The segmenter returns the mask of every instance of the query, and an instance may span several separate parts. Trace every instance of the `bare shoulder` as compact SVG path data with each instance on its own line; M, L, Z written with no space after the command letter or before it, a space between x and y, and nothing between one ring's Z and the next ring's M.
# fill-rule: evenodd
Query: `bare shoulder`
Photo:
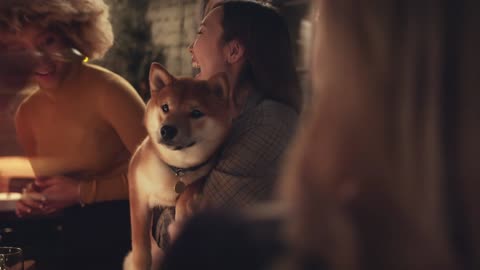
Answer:
M31 89L33 90L28 90L23 93L24 97L23 99L18 106L16 112L16 118L20 117L24 118L29 116L30 115L35 114L36 109L42 107L42 100L45 99L42 92L38 91L38 89Z
M85 87L96 100L100 106L104 106L111 107L112 105L117 106L121 106L126 104L135 104L134 107L144 107L144 103L139 95L132 85L125 79L121 76L105 68L96 65L88 64L84 64L84 75L82 79L85 82L95 87Z
M99 94L104 93L109 95L117 93L128 93L132 95L136 95L137 94L135 90L131 84L125 79L121 76L103 67L97 65L89 64L84 64L83 67L84 71L84 75L82 79L87 83L96 85L96 87L88 88L96 92L95 94Z
M137 148L133 154L131 159L130 166L136 166L138 163L138 161L142 155L143 153L144 155L145 150L151 142L150 141L149 137L146 137L142 142Z

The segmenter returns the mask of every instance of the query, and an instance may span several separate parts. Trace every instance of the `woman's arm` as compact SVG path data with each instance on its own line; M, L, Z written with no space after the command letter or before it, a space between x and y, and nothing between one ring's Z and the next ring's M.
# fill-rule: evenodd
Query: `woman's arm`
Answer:
M136 149L147 135L146 130L143 124L143 119L145 111L145 105L136 90L126 81L117 75L112 74L113 77L99 93L97 101L97 108L100 115L108 124L110 124L119 136L127 149L133 154Z
M97 105L98 111L100 115L106 122L112 126L130 153L133 153L137 147L146 136L146 131L143 125L143 120L145 105L136 91L128 82L118 76L112 74L112 78L98 94ZM128 164L128 160L111 170L111 171L80 183L80 201L87 204L95 202L122 199L128 199L128 182L127 178Z
M208 176L203 190L204 198L210 206L218 208L229 207L242 207L260 201L269 199L273 190L276 176L284 152L293 133L292 130L288 130L284 125L275 125L265 124L258 126L254 126L247 130L242 134L234 134L230 144L224 150L218 163Z
M93 177L92 179L86 179L79 182L79 202L82 204L90 204L96 202L116 200L123 200L128 199L128 178L127 180L128 165L129 161L127 160L107 173Z
M192 215L192 205L200 205L217 208L236 207L246 206L269 198L274 187L274 180L278 166L292 133L279 126L256 126L235 137L225 148L216 166L206 178L201 202L195 202L195 194L202 189L195 185L188 186L186 191L181 194L177 202L176 211ZM171 212L167 207L155 221L154 238L162 249L168 248L170 244L170 236L167 228L179 231L182 224L173 219ZM191 188L197 189L193 192L187 192ZM184 202L179 205L179 201Z
M291 109L277 110L273 113L267 109L261 108L236 123L236 128L232 133L223 150L215 167L206 178L201 202L195 202L195 197L187 192L182 193L177 201L183 201L182 205L177 203L176 208L191 205L200 205L217 208L232 207L241 207L270 198L274 186L277 173L287 147L296 130L297 116ZM175 221L168 215L167 211L163 211L156 221L155 239L160 243L162 248L168 247L168 239L165 239L169 225L175 226ZM190 209L182 209L187 215L192 214ZM191 188L197 188L193 184Z
M35 155L35 142L28 115L28 103L25 101L21 103L15 114L15 125L17 140L27 156L31 157Z

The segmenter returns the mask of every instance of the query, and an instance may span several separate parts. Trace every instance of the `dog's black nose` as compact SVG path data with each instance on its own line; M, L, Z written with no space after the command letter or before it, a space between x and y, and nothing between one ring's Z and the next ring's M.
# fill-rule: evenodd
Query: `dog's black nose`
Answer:
M176 136L177 132L177 128L173 126L166 125L162 127L160 131L162 139L166 141L170 141L171 140Z

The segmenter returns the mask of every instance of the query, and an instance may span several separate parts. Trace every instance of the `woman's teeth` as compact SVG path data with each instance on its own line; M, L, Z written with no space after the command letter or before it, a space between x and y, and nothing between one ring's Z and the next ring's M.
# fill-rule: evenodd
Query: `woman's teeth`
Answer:
M201 68L199 64L197 63L199 62L193 61L192 62L192 68L195 69L195 73L198 73L193 77L198 78L201 72Z
M39 69L35 71L35 74L40 76L44 76L49 75L53 73L54 73L55 69L53 68L45 68L43 69Z
M38 75L44 76L50 74L50 72L36 72L37 76Z

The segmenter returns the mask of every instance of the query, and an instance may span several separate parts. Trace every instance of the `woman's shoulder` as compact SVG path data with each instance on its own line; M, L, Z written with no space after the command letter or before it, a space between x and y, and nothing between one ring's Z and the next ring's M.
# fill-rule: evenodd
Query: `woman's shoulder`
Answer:
M83 71L84 69L83 75L81 79L88 83L96 83L104 86L105 87L117 87L124 88L128 89L133 88L129 82L125 78L104 67L98 65L92 64L83 64Z
M266 99L260 101L254 106L247 109L239 118L235 120L233 128L229 136L222 153L222 157L217 167L218 170L229 172L236 175L247 175L256 174L260 172L265 172L265 168L273 166L278 159L283 153L296 131L298 117L296 112L288 106L272 100Z
M92 92L89 93L101 99L102 97L110 99L113 97L124 97L129 98L140 99L139 95L132 85L123 77L103 67L97 65L89 64L84 64L83 67L84 72L81 80L85 83L89 85L89 87L84 87L85 90Z
M25 115L26 114L31 114L35 113L36 108L39 107L43 106L44 100L47 99L44 92L40 91L37 87L32 87L24 90L19 93L19 99L21 100L18 104L18 106L16 110L18 115L19 112Z
M245 145L251 143L258 146L267 147L271 141L283 141L287 142L295 132L297 125L298 114L290 107L281 103L268 99L263 99L254 106L249 108L243 113L241 117L235 120L233 128L229 138L231 145L241 141L241 144Z
M243 125L245 129L250 129L254 128L256 129L261 128L267 131L270 129L295 129L298 119L298 113L294 109L289 106L271 99L263 99L258 102L256 106L246 111L239 122Z
M285 104L269 99L264 99L259 105L259 109L263 111L264 119L265 123L268 123L270 121L275 122L279 122L282 124L287 125L296 124L298 117L298 113L291 107Z

